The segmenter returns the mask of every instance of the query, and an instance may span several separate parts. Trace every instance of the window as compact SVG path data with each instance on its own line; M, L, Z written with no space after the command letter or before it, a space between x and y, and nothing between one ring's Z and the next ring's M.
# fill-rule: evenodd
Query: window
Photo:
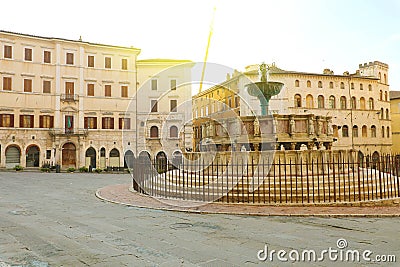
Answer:
M4 58L12 59L12 46L6 45L4 45Z
M340 89L345 89L345 87L344 82L341 82L340 85Z
M329 84L329 88L332 89L334 88L334 83L331 81Z
M372 85L370 83L368 86L369 91L372 91Z
M14 127L14 115L12 114L0 114L0 127Z
M43 54L43 62L46 63L51 63L51 52L49 51L44 51Z
M84 117L84 128L87 129L97 129L97 117Z
M87 84L87 96L94 96L94 84Z
M24 79L24 92L32 92L32 80L30 79Z
M373 98L369 98L368 105L370 110L374 110L374 102Z
M12 89L12 78L10 77L3 77L3 90L11 91Z
M66 53L66 64L73 65L74 63L74 54L72 53Z
M170 100L170 112L177 112L177 100Z
M121 97L128 97L128 86L124 85L122 86L121 87Z
M111 85L105 85L105 97L111 97Z
M24 60L27 61L32 61L32 49L30 48L25 48L24 51Z
M42 128L54 128L54 117L50 115L40 115L39 118L39 127Z
M122 70L127 70L128 68L128 60L126 59L122 59L121 66L122 64Z
M34 115L20 115L20 128L33 128L34 126Z
M386 90L384 93L385 97L385 101L388 101L388 93Z
M310 88L311 86L311 81L309 79L307 82L307 87Z
M363 85L364 84L360 83L360 90L363 90Z
M294 107L301 107L302 105L301 96L298 94L297 93L294 97Z
M110 69L111 69L111 57L105 57L105 68Z
M380 90L379 99L380 100L382 101L383 99L383 92L384 91Z
M51 81L45 80L43 80L43 93L51 93Z
M377 126L373 125L371 127L371 137L375 138L376 136L376 127Z
M342 137L349 137L348 128L347 124L346 126L345 124L342 128Z
M150 137L153 138L158 138L159 136L158 131L158 127L156 126L152 126L150 129Z
M390 128L391 127L387 126L387 131L386 129L387 137L388 138L390 138Z
M152 79L151 82L151 89L153 90L157 90L158 88L157 89L158 85L158 80L156 79Z
M176 90L177 82L177 80L175 79L171 79L170 82L170 89L172 90Z
M170 138L177 138L178 136L178 128L175 126L171 126L170 129Z
M309 108L313 108L313 96L309 94L306 96L306 107Z
M46 159L51 159L51 150L46 150Z
M389 109L386 109L385 114L387 116L385 116L388 121L389 119Z
M379 81L382 82L381 72L379 72L378 75Z
M353 96L351 99L350 105L351 103L351 109L356 109L356 98Z
M151 100L151 112L158 112L158 105L157 100Z
M295 80L295 87L299 87L299 83L300 85L299 81L300 80Z
M383 121L384 118L384 110L385 109L381 108L380 113L381 116L380 116Z
M387 84L387 76L388 75L384 74L384 84Z
M333 137L339 137L338 126L336 125L332 125L333 131Z
M351 89L355 89L354 83L352 81L351 85Z
M345 96L341 96L340 101L340 108L343 109L347 109L347 103L346 98Z
M94 56L90 55L88 57L88 64L87 62L88 66L89 67L94 67Z
M383 125L381 128L381 134L382 138L385 138L385 128Z
M322 81L318 81L318 88L323 88L323 86Z
M363 125L362 130L362 137L367 137L367 126L365 125Z
M366 108L365 99L366 98L362 97L360 99L360 108L361 110L365 110Z
M336 107L335 98L332 94L329 98L329 108L331 109L335 109Z
M114 118L110 117L103 117L102 120L102 129L114 129Z
M65 93L67 98L72 98L73 100L74 90L74 82L65 82Z
M352 131L352 136L354 137L358 137L358 126L354 125Z
M128 130L126 129L131 129L131 119L129 118L119 118L119 129L123 129Z
M324 108L324 96L320 95L318 97L318 108Z

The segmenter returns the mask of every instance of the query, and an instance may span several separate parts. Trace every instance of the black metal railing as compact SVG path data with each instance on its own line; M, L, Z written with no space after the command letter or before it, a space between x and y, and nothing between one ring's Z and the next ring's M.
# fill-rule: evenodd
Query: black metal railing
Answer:
M158 197L209 202L244 203L314 203L355 202L388 199L400 197L399 180L398 176L400 169L400 158L391 154L378 157L323 157L314 159L310 158L295 160L278 157L232 157L228 160L215 159L211 161L200 159L188 161L185 157L169 161L165 158L157 159L153 161L147 158L134 160L129 168L133 177L133 188L139 192Z

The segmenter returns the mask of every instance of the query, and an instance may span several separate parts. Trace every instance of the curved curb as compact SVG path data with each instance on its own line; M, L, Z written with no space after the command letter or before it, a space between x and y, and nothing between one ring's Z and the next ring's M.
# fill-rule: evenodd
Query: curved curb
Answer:
M212 203L208 203L204 205L191 208L185 207L169 205L156 198L138 193L130 191L130 185L126 184L119 184L106 186L97 190L95 194L97 198L111 203L140 208L168 211L183 212L201 214L220 214L246 216L277 216L300 217L372 217L376 218L383 217L400 217L400 205L384 206L367 206L363 207L357 206L320 206L312 205L296 206L274 205L238 204ZM180 202L177 199L177 204Z

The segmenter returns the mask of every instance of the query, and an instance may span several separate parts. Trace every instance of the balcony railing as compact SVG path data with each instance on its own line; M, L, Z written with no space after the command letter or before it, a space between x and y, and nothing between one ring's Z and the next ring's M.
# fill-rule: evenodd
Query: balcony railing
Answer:
M61 94L61 101L71 102L76 101L80 100L79 99L79 95L77 94Z
M49 130L49 134L52 136L87 136L88 134L88 129L80 128L74 128L70 129L66 128L52 128L50 129Z

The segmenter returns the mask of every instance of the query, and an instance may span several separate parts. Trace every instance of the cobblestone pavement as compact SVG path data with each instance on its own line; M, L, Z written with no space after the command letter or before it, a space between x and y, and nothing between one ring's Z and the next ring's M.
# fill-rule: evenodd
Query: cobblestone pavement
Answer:
M270 250L300 250L310 249L321 251L330 247L337 248L336 242L340 238L346 238L350 250L370 250L375 254L400 256L399 217L294 217L188 213L142 208L120 205L100 200L95 195L96 190L114 184L128 184L131 178L127 175L97 174L54 174L27 172L0 172L0 266L175 266L246 266L259 265L263 266L292 265L278 261L275 256L274 263L262 262L257 259L257 253L267 245ZM344 262L332 262L327 259L321 262L312 262L312 266L346 266ZM362 262L359 265L375 266L379 264ZM398 266L395 262L384 266ZM305 266L304 261L297 266ZM346 265L354 266L353 262Z

